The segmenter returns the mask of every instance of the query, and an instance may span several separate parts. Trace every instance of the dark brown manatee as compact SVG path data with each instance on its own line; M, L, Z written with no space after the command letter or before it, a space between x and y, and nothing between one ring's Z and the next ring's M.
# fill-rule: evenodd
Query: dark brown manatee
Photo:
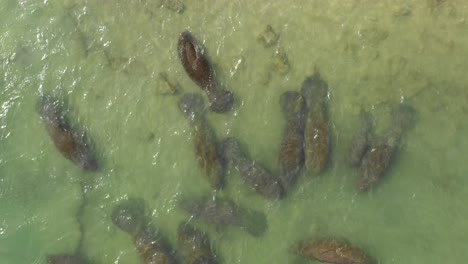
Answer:
M71 161L80 168L87 171L95 171L98 169L98 165L95 156L90 147L83 133L79 133L71 128L69 124L63 116L64 113L62 112L61 107L62 102L50 95L43 95L39 107L39 113L45 125L48 132L56 147L63 156Z
M147 226L138 233L134 238L134 243L140 257L143 261L144 264L176 264L177 262L174 255L172 251L166 242L162 238L158 232L151 227Z
M317 73L312 76L307 78L303 83L301 92L306 102L307 110L304 134L304 145L305 165L307 169L315 174L321 173L326 167L329 161L330 149L330 132L328 116L328 86L326 82L321 79L318 73Z
M366 153L371 143L372 118L370 113L361 109L359 116L359 125L358 129L356 133L352 139L348 157L349 161L352 166L359 166L361 163L363 157Z
M111 214L112 222L121 230L127 233L133 237L135 247L144 264L173 264L177 263L171 249L161 236L148 222L145 215L144 205L144 201L140 199L129 199L121 202L114 207Z
M369 264L374 263L373 259L365 253L362 249L355 247L351 245L347 242L334 239L322 239L320 240L308 240L299 242L296 246L295 250L297 254L309 260L316 260L324 263L341 264Z
M183 223L179 225L177 236L178 242L178 248L181 256L186 264L217 264L218 262L212 248L207 236L201 231L190 225L186 223Z
M392 111L392 125L382 142L370 147L364 156L360 168L360 173L357 185L357 189L360 191L367 191L379 183L392 164L399 147L402 136L414 125L416 117L416 111L412 106L404 104L398 104Z
M222 189L224 173L224 169L221 158L216 137L211 128L208 124L205 118L203 98L197 94L187 93L180 98L179 104L179 108L190 123L195 150L195 154L199 165L204 172L212 188L217 189Z
M304 162L304 151L303 147L304 143L304 119L305 103L304 99L300 93L292 91L289 91L282 94L280 100L281 107L286 120L286 126L284 130L280 148L278 163L279 163L279 177L283 187L287 191L294 182L303 166Z
M190 32L186 31L180 35L178 43L178 52L182 65L189 76L200 88L206 92L210 103L210 109L215 112L226 112L232 109L234 101L234 97L232 92L225 90L225 88L220 85L216 79L214 71L206 55L206 51L198 41L194 38Z
M226 138L220 143L221 147L223 159L238 170L243 181L245 183L252 189L263 196L268 199L279 199L284 197L285 193L283 188L279 180L263 167L255 161L247 158L245 154L241 149L239 142L234 138Z
M48 255L47 258L47 263L50 264L86 264L87 262L83 259L80 257L72 255L60 254L62 255Z
M238 206L231 200L218 197L202 197L200 198L195 198L183 200L180 203L180 207L196 219L198 219L206 223L219 226L238 226L245 230L253 236L259 236L266 232L267 224L265 215L261 212L244 209Z

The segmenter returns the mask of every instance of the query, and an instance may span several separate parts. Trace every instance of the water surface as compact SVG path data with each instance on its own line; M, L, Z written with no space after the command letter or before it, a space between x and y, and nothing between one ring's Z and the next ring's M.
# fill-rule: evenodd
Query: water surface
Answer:
M177 42L180 33L188 29L203 43L222 83L236 94L236 104L232 112L225 114L208 113L207 118L218 138L237 136L250 155L276 173L277 159L284 124L278 99L283 91L300 89L302 81L317 69L329 86L332 139L332 160L328 169L318 178L304 171L284 201L267 201L244 186L235 171L227 174L227 186L221 193L242 205L265 212L269 228L263 237L255 238L238 229L218 229L197 223L211 238L223 263L308 263L290 252L291 246L300 239L330 236L343 237L365 249L382 263L463 263L468 257L466 236L468 212L464 202L468 194L466 172L468 113L468 63L468 3L462 0L369 1L364 0L298 1L184 1L185 11L180 14L150 0L110 1L63 0L59 1L3 0L0 10L0 92L0 263L45 263L46 254L73 253L82 238L82 253L94 263L139 263L130 237L113 226L110 220L111 209L122 199L139 196L145 200L153 222L174 246L177 226L188 217L175 206L181 198L211 193L211 189L198 167L194 156L189 125L177 107L178 95L169 95L159 75L163 71L186 92L202 93L186 74L177 56ZM346 163L346 154L362 108L374 114L377 136L388 130L390 107L401 101L414 105L418 112L417 123L404 139L396 161L381 184L373 192L362 194L355 190L358 172ZM43 93L52 93L66 100L66 113L74 125L82 127L93 140L101 168L98 173L85 173L61 156L50 139L37 111L37 105ZM268 24L281 36L274 46L266 48L256 39ZM285 71L275 66L275 54L279 51L287 55L290 67ZM86 193L82 193L81 184L88 186Z

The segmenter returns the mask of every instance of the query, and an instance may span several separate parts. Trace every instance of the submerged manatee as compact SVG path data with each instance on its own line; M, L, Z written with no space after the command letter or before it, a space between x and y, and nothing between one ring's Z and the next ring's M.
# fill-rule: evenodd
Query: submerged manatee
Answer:
M111 215L111 219L115 226L116 226L123 231L133 236L137 234L142 228L146 221L145 214L144 201L141 199L130 198L132 199L125 200L116 205L113 209Z
M280 174L279 177L283 187L287 190L294 182L304 163L304 151L303 147L304 143L304 120L305 102L303 97L297 92L289 91L282 94L280 100L282 110L286 120L286 125L281 143L279 157L278 161Z
M297 243L295 250L297 254L307 259L311 260L315 260L326 263L339 264L369 264L374 263L372 258L365 253L364 251L356 247L354 247L347 242L334 239L321 239L323 240L310 241L308 240Z
M204 233L197 229L186 223L183 223L179 225L177 236L180 254L184 260L186 264L217 264L218 262L207 237Z
M306 102L307 108L306 120L304 134L304 145L305 165L308 170L318 174L322 172L326 167L329 159L330 151L330 133L328 117L328 86L326 82L321 79L318 73L308 78L303 82L301 92Z
M371 147L369 151L368 151L363 158L360 169L360 176L358 182L357 187L359 191L366 191L375 185L380 181L382 177L390 166L391 162L393 161L394 155L396 151L396 146L387 144L388 143L384 143Z
M86 264L87 262L83 259L80 257L72 255L68 255L64 254L62 255L51 255L47 256L47 263L50 264Z
M178 43L178 53L182 64L189 77L202 89L206 92L210 103L210 109L215 112L226 112L232 109L234 101L234 97L232 92L225 90L225 88L220 85L216 79L213 68L208 60L204 49L192 35L190 32L186 31L180 35Z
M194 141L195 153L199 166L203 169L209 182L214 189L221 189L223 181L224 170L219 153L217 140L211 128L206 121L204 114L203 98L198 95L189 93L182 96L179 102L179 108L189 122L192 129L193 141Z
M394 159L400 144L402 136L414 125L416 112L412 106L404 104L399 104L392 110L392 125L385 137L382 143L370 147L366 154L364 156L360 168L360 174L357 185L357 189L360 191L365 191L369 190L378 183L379 183L389 168Z
M356 166L360 164L363 157L366 153L369 148L371 141L372 118L370 113L366 111L362 110L359 116L359 127L356 133L353 137L350 148L349 152L349 156L348 158L351 165Z
M78 133L72 129L68 122L63 118L63 114L60 108L61 102L57 99L50 95L44 95L39 105L39 113L45 125L48 132L56 147L63 156L71 161L80 168L87 171L95 171L99 168L95 157L83 134Z
M144 264L173 264L177 263L173 254L168 245L153 227L149 225L148 221L145 216L144 203L143 199L128 199L117 204L112 211L111 217L112 221L118 228L132 236L137 251Z
M251 188L263 196L268 199L278 199L283 198L285 193L283 188L278 179L274 176L258 163L246 157L243 151L241 150L239 142L234 138L226 138L220 143L221 147L223 159L234 166L238 170L243 181Z
M234 226L238 226L244 229L253 236L260 236L266 231L267 227L266 217L263 213L256 211L249 211L239 207L232 200L219 198L207 197L201 197L203 198L198 198L183 200L180 203L180 207L195 218L209 224L223 226L229 225Z
M141 230L134 238L134 243L140 257L143 261L144 264L176 264L177 262L175 257L172 251L169 246L160 235L160 234L151 227L147 225L147 227Z

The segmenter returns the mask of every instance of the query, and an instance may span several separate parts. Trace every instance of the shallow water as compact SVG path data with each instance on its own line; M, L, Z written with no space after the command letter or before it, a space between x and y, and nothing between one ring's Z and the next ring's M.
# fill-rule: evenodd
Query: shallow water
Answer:
M468 196L466 152L468 141L464 135L468 128L468 74L468 2L460 0L369 1L365 0L292 1L184 1L186 10L180 15L150 0L112 1L63 0L59 1L4 0L0 8L1 107L0 116L0 263L45 263L46 254L73 253L80 242L80 220L83 228L82 253L94 263L139 263L130 237L113 226L109 214L119 200L129 197L144 197L153 223L174 246L177 226L189 217L175 206L182 198L210 193L211 189L194 157L189 125L177 107L178 95L168 95L158 74L163 71L186 92L201 92L186 74L177 56L177 39L182 31L189 30L203 43L222 83L236 94L235 110L226 114L207 113L207 118L220 139L227 136L237 137L252 157L276 173L279 146L285 122L278 104L281 92L299 89L303 80L317 69L328 84L330 93L329 108L332 131L332 160L327 171L318 177L303 171L294 188L284 201L267 201L244 186L234 170L227 174L227 187L221 193L244 206L265 212L269 230L261 237L255 238L236 228L218 229L194 222L208 233L223 263L308 263L290 252L292 245L300 239L331 236L344 238L363 248L382 263L462 263L468 258L466 233L468 213L464 200ZM377 135L383 135L388 127L390 106L402 101L412 104L418 112L417 123L404 139L394 165L377 188L369 193L358 193L355 189L358 172L347 164L346 155L353 133L357 128L359 111L362 107L374 115ZM97 173L85 173L61 156L50 139L37 111L37 103L43 93L52 93L66 100L67 117L91 137L102 169ZM276 45L267 49L256 39L269 23L280 36ZM274 65L274 54L279 48L287 54L291 69L284 75ZM89 186L83 196L80 183Z

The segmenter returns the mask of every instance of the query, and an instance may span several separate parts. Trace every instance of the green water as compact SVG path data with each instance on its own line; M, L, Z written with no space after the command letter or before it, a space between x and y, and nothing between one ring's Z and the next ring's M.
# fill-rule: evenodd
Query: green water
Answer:
M80 182L88 184L83 212L83 253L94 263L140 263L130 237L113 226L109 216L113 206L126 197L145 198L153 222L175 247L177 225L189 217L175 206L181 198L211 193L210 188L195 160L189 125L177 107L178 96L166 95L158 73L164 72L186 92L202 92L188 77L179 61L176 48L179 34L188 29L204 44L221 80L236 96L235 110L226 114L208 113L207 117L218 137L236 136L247 149L250 155L273 171L277 171L277 157L284 124L278 101L282 91L299 89L303 80L317 68L329 85L330 95L329 103L333 145L331 165L319 178L304 172L287 198L282 201L267 201L246 188L234 171L227 175L227 187L221 192L243 206L265 212L269 228L263 237L255 238L236 228L218 229L194 222L209 235L223 263L309 263L290 253L291 246L300 239L330 236L344 238L363 248L382 263L463 263L467 260L468 209L464 203L468 193L467 165L468 93L468 2L461 0L414 0L246 1L184 1L186 10L180 15L150 0L110 1L64 0L60 1L4 0L0 6L0 92L0 264L45 263L46 254L73 253L80 238L80 226L76 216L83 202ZM367 194L356 193L355 187L358 172L346 164L346 154L362 107L375 116L378 135L386 132L389 108L400 100L411 103L418 111L417 123L404 139L395 163L378 188ZM56 94L67 101L67 114L74 124L85 129L94 142L101 168L96 174L82 172L56 150L36 110L39 98L44 92ZM256 39L269 23L281 37L274 47L266 48ZM290 69L284 76L274 68L274 54L279 47L287 54Z

